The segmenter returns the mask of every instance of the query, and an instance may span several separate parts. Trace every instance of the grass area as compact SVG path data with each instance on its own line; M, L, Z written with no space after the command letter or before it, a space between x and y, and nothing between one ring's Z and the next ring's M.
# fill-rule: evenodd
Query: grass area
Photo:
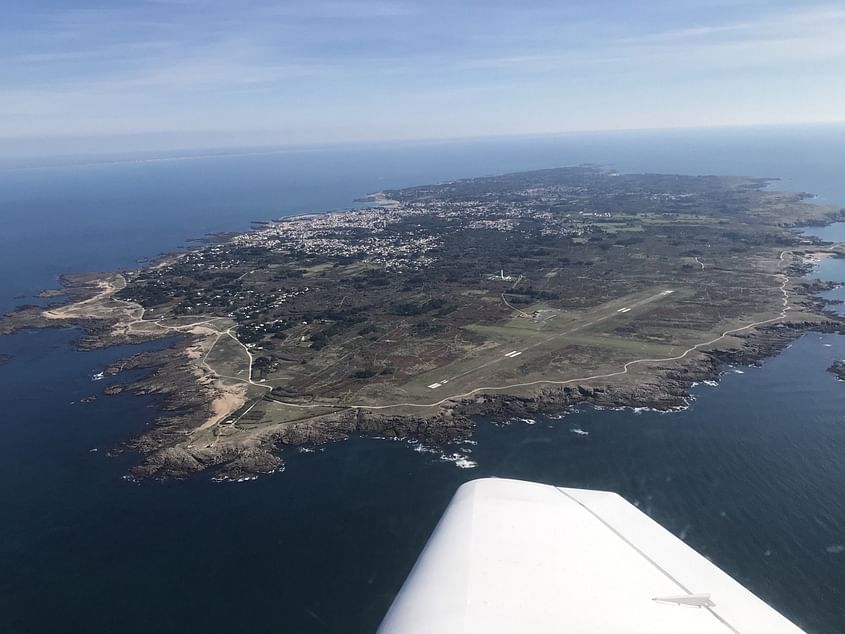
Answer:
M246 351L241 345L230 337L224 334L219 339L212 349L208 352L205 358L206 363L219 375L247 380L249 373L249 363Z
M610 234L616 234L626 232L641 232L644 230L641 224L633 224L614 222L600 222L594 224L604 232Z
M305 270L304 277L314 277L333 268L333 263L322 263L307 268Z
M644 357L663 358L670 357L680 353L687 347L682 344L672 345L635 338L622 337L608 333L586 334L581 333L578 337L577 342L579 346L596 349L597 354L601 354L603 350L611 349L629 354L631 358L640 358Z

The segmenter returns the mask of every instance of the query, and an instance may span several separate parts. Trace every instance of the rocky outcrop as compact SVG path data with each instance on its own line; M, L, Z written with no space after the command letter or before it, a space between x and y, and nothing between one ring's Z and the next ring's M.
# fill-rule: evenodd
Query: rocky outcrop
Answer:
M430 417L391 416L378 414L363 408L356 408L336 415L286 425L273 439L281 445L313 445L345 439L354 434L378 435L389 439L402 438L413 438L434 443L442 443L469 437L474 423L466 416L458 415L450 408Z
M845 360L837 360L826 370L834 374L835 374L840 381L845 381Z

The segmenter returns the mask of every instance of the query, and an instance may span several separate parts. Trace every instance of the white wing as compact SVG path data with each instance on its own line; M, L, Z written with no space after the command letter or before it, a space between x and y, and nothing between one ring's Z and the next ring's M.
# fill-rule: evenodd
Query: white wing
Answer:
M665 634L730 633L800 634L802 630L643 513L614 493L573 489L502 479L484 479L466 483L458 490L378 631L382 634L461 634L622 633Z

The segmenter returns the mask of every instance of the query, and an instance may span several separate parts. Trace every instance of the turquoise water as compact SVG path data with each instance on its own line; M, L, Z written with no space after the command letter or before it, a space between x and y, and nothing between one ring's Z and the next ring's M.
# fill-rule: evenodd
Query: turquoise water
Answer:
M91 381L92 374L130 349L75 353L70 346L74 332L59 330L0 338L0 349L14 358L0 369L0 509L0 630L7 632L370 632L375 628L457 485L470 478L495 475L618 491L813 633L845 632L845 552L845 460L845 387L825 370L834 359L845 357L845 338L810 333L760 368L727 368L719 387L699 386L689 410L668 414L584 410L559 420L537 417L535 424L480 421L475 444L446 447L478 463L474 469L460 469L437 453L415 452L405 443L356 438L309 454L288 453L286 472L242 484L213 484L206 476L183 482L130 484L121 478L133 456L107 457L107 449L143 429L155 416L155 398L122 396L79 402L109 383ZM840 177L845 131L800 130L606 135L337 149L310 153L0 172L0 212L6 223L0 242L0 304L11 307L64 271L124 267L210 231L247 228L250 220L348 205L353 198L376 189L504 171L585 162L611 164L622 170L782 176L788 186L845 202L845 179ZM840 262L826 261L823 275L845 281Z
M819 295L835 302L843 302L836 304L831 304L829 308L840 315L845 315L845 258L824 258L815 268L814 275L821 280L839 283L843 285L828 291L823 292ZM845 243L845 223L835 223L824 227L813 227L805 229L804 233L828 242L837 243L841 242Z

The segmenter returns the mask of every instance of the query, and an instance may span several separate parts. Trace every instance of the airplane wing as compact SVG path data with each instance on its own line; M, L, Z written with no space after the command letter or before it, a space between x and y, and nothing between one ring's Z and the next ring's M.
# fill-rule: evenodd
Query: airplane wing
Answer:
M481 479L461 485L377 632L381 634L557 634L630 633L655 634L801 634L801 630L758 597L617 494L607 492L573 489L505 479Z

